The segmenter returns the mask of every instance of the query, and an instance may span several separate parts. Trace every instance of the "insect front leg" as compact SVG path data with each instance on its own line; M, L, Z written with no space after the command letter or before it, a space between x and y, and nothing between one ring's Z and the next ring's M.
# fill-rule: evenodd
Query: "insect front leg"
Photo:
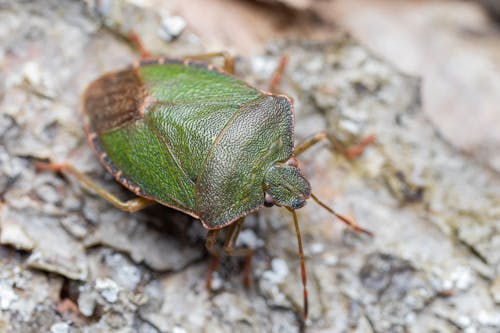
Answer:
M207 234L205 242L205 246L207 250L212 256L210 265L207 273L206 282L206 287L208 291L212 291L212 275L216 270L219 264L220 260L220 251L216 247L217 237L219 230L210 230Z
M296 157L300 155L307 150L313 146L327 138L327 133L324 131L317 133L311 137L296 145L294 151L295 157Z
M244 257L245 259L244 275L243 280L244 285L248 287L250 284L250 276L251 260L253 256L253 250L248 248L235 249L235 247L244 219L245 218L240 218L231 225L227 227L227 231L222 249L217 247L217 237L219 230L210 230L207 235L205 243L207 250L212 256L212 260L209 267L206 283L207 289L211 290L212 276L213 272L215 272L220 262L220 257L224 254L227 256Z
M243 282L246 287L250 287L250 281L251 263L254 252L251 248L242 248L236 249L236 243L241 230L244 219L245 218L241 218L233 223L228 231L226 235L226 239L223 246L224 253L228 256L244 257L245 259Z
M141 197L134 198L124 202L83 173L79 171L73 166L67 163L50 163L36 162L35 166L37 170L49 170L55 172L59 172L64 174L73 176L82 186L88 190L97 194L117 208L127 212L136 212L149 206L157 202Z
M288 61L288 57L286 55L282 55L280 58L278 65L273 74L270 80L269 86L268 88L270 92L275 93L281 93L279 86Z
M375 142L375 135L369 135L364 138L356 145L352 147L346 149L339 140L335 138L330 135L325 131L321 131L300 143L295 147L295 156L298 156L310 148L318 143L323 141L324 139L328 140L334 149L342 154L348 159L353 159L360 155L365 149L369 145Z

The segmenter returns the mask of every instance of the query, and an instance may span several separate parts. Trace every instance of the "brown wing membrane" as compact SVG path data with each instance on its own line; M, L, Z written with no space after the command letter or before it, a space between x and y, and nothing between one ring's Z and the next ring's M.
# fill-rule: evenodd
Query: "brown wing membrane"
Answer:
M122 126L128 123L141 118L141 106L144 105L147 95L145 86L138 74L136 69L131 69L107 74L90 84L85 93L83 98L84 108L84 112L88 118L91 129L98 134L104 133Z

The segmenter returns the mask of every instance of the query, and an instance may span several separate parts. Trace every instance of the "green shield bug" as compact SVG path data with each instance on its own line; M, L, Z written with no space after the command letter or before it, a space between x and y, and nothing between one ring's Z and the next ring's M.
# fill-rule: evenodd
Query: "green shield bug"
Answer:
M336 213L312 194L310 185L300 170L296 157L311 146L327 137L326 133L319 133L300 145L294 146L294 120L293 105L289 97L261 91L234 77L231 72L232 60L226 56L224 71L210 64L194 61L194 57L184 60L168 59L144 60L122 70L106 74L92 82L83 94L83 113L85 117L88 140L105 168L124 186L136 194L137 198L123 202L68 164L49 164L44 167L71 174L86 186L120 209L133 212L157 202L185 213L199 220L208 231L206 246L216 259L220 253L215 248L217 231L228 227L223 251L230 255L245 255L250 260L251 250L242 249L233 251L244 216L265 206L283 206L292 213L298 241L304 297L304 315L307 316L306 273L298 223L295 211L305 205L307 199L311 198L357 231L370 233L344 217ZM283 61L272 82L276 85L283 67ZM224 54L210 54L196 58L201 59Z

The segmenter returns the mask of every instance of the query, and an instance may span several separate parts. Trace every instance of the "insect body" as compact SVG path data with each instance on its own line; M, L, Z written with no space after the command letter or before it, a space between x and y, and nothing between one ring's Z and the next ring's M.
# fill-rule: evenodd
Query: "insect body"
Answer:
M306 273L298 222L295 210L303 206L309 197L357 231L369 233L327 206L312 194L310 185L301 172L295 157L316 143L328 137L325 132L320 133L294 148L294 117L292 102L285 96L262 92L214 66L188 60L162 59L143 61L126 69L103 75L88 86L83 97L83 110L89 142L108 171L123 185L139 196L124 203L69 164L38 164L39 168L51 169L71 174L86 186L120 209L133 212L155 203L159 203L184 212L200 220L208 232L206 243L207 249L217 257L219 252L213 250L218 230L229 226L224 249L227 254L252 256L250 249L233 250L244 216L264 206L284 206L292 213L298 241L304 297L304 315L307 316Z
M287 97L263 93L227 74L208 66L197 63L166 60L162 63L146 61L128 69L105 75L90 84L83 97L84 113L87 117L90 142L100 156L103 163L118 181L139 195L184 212L200 220L207 229L220 229L264 205L271 202L294 209L302 207L310 195L310 186L299 170L293 158L293 106Z

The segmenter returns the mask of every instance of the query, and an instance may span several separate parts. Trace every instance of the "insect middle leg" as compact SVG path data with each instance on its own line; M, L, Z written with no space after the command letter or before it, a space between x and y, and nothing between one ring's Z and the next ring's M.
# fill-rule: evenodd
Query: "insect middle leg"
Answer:
M219 57L222 57L224 61L223 69L230 74L234 74L235 58L231 56L228 52L221 51L219 52L212 52L208 53L185 56L183 57L184 59L203 60L211 59ZM128 39L135 49L137 49L141 56L141 59L148 59L153 57L149 51L147 50L138 34L131 30L128 35Z
M72 176L88 190L97 194L117 208L127 212L136 212L149 206L157 202L141 197L134 198L124 202L83 173L79 171L73 166L67 163L50 163L36 162L35 165L36 169L41 170L50 170L54 172L58 172Z
M223 51L219 51L221 52L214 52L202 54L192 55L183 57L184 59L203 60L211 59L221 57L224 61L223 70L231 74L234 74L235 70L235 58L229 54L230 53Z
M141 39L137 33L131 30L128 34L128 38L130 42L136 50L140 53L141 57L141 59L147 59L151 58L151 54L150 53L145 47Z

